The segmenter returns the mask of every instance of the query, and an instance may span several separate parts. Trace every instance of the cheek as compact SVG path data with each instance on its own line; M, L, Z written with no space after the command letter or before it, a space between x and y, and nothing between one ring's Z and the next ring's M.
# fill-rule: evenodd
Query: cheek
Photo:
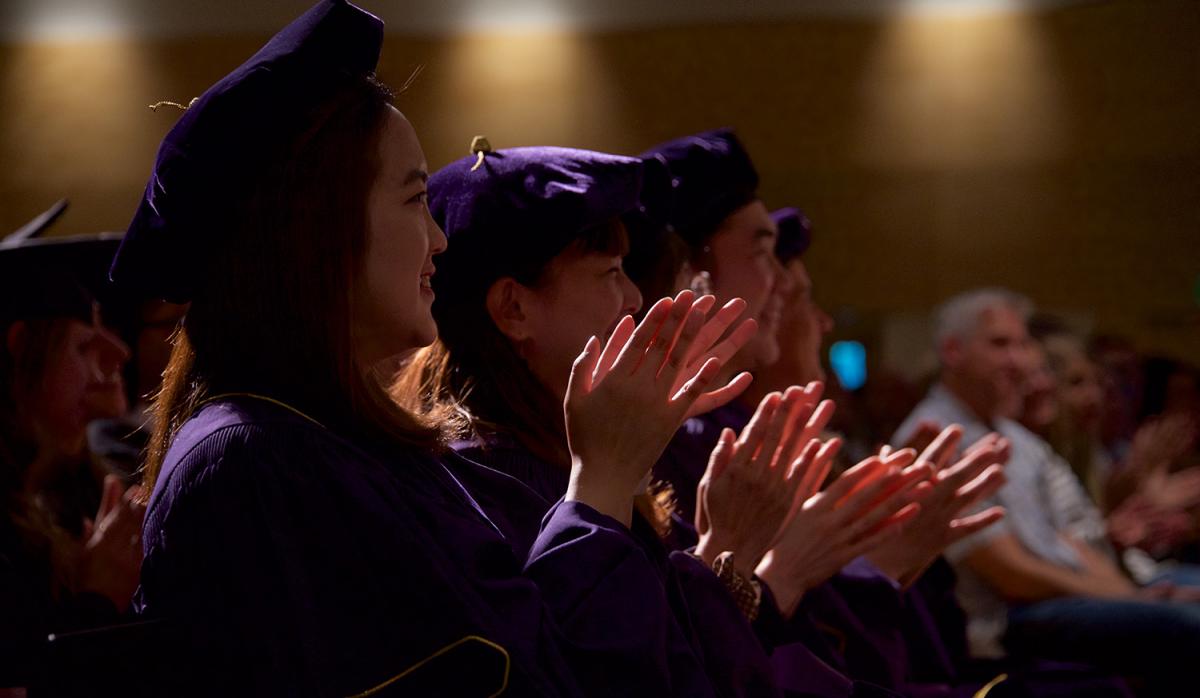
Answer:
M81 356L72 354L46 366L46 379L42 382L43 392L37 399L45 413L56 419L70 418L80 409L90 376L87 360Z

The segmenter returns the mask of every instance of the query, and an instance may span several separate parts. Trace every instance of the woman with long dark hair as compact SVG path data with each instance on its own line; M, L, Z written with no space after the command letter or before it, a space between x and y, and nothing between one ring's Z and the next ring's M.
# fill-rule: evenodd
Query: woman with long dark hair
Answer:
M0 686L26 685L41 678L47 634L91 628L116 621L129 607L141 560L140 529L142 508L116 478L91 459L85 444L87 422L103 415L97 409L121 393L120 370L129 352L99 321L98 308L73 267L98 246L110 255L113 247L93 238L55 241L32 240L0 246L0 509Z
M680 392L658 370L690 345L670 341L703 314L688 303L667 304L624 341L622 370L596 375L602 348L593 338L575 365L565 411L572 456L572 486L528 545L511 543L464 483L474 466L441 449L441 431L390 400L379 379L398 357L435 339L430 281L446 240L426 208L426 162L414 130L373 75L383 34L380 20L345 2L325 0L287 27L251 59L192 103L163 142L153 176L112 269L113 282L174 302L190 302L159 396L145 484L151 493L144 532L146 553L137 603L140 614L172 622L179 645L172 662L184 670L177 691L219 693L495 695L655 694L670 691L664 630L670 615L664 589L628 529L636 486L721 363L715 360L686 376ZM502 496L525 496L513 487Z

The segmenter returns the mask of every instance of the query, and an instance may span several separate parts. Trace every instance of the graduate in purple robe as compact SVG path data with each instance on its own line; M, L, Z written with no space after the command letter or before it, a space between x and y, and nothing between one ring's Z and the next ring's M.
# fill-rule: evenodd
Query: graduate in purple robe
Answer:
M145 557L135 605L142 617L166 622L173 632L147 663L162 695L667 695L672 689L671 607L657 570L629 530L634 490L719 365L698 369L677 394L657 382L658 369L672 357L664 338L693 320L690 304L665 304L653 323L637 326L616 349L624 352L610 373L596 375L601 347L588 343L564 406L571 426L572 486L525 541L507 537L523 523L495 518L482 502L515 494L442 448L441 429L396 406L381 383L402 355L434 340L432 260L447 244L426 205L426 163L415 133L373 75L381 46L382 22L341 0L324 0L279 33L261 51L190 104L163 142L148 187L111 269L112 282L134 293L190 304L166 371L146 467L149 502L143 534Z
M563 401L574 356L591 335L609 340L623 317L638 311L643 299L620 268L628 241L618 217L638 206L644 167L639 159L573 149L538 147L480 151L433 174L429 185L432 213L446 231L452 247L439 260L434 311L440 338L409 361L393 388L398 398L409 397L411 407L455 427L458 439L453 448L470 459L513 478L540 496L540 503L517 497L487 500L483 505L508 522L541 516L569 491L571 464L565 424L554 407ZM681 553L671 556L661 540L662 507L650 494L640 494L631 528L657 572L675 613L670 629L672 695L771 695L774 690L768 663L745 618L717 575L696 558ZM738 314L730 311L713 319L709 336L717 338Z
M432 208L451 238L451 252L442 258L436 284L447 285L433 308L439 327L439 341L421 352L405 367L396 385L398 392L418 400L410 406L458 426L460 453L521 480L551 503L568 490L569 458L563 425L550 410L561 400L574 347L592 333L615 334L632 321L621 316L636 311L642 300L620 267L630 229L643 212L634 210L637 191L633 177L643 168L637 159L550 148L522 148L481 153L453 164L431 177ZM653 496L639 498L641 518L635 526L651 559L660 561L663 581L677 611L677 641L705 659L701 670L721 693L758 696L769 686L758 645L728 596L739 596L736 583L725 589L696 556L679 552L669 555L659 539L665 516ZM855 684L790 640L788 695L871 695L872 687ZM769 588L761 587L762 599L751 615L768 651L786 623L774 607ZM799 406L800 389L768 403ZM681 661L682 674L694 683L696 669ZM726 349L744 344L746 337L735 331ZM723 309L715 321L727 326L735 315Z
M797 208L775 212L767 223L761 203L756 201L757 175L735 136L724 130L671 141L648 152L645 157L665 164L672 175L672 190L659 208L665 237L680 240L675 245L661 244L650 252L675 258L675 266L659 264L655 284L676 274L675 287L694 278L711 288L714 280L747 296L759 294L761 312L770 319L778 296L786 302L787 313L776 325L781 332L777 347L766 334L747 358L760 378L744 398L687 422L655 469L681 492L675 531L684 543L697 506L688 486L703 477L709 453L725 428L740 432L750 420L749 395L759 396L794 381L823 379L819 358L821 336L833 326L829 318L812 299L811 282L800 258L811 242L811 225ZM857 559L825 582L808 588L789 622L792 637L846 674L914 694L938 695L977 690L990 678L964 684L951 649L942 642L934 609L946 611L945 575L933 575L927 587L904 588L866 559ZM960 484L982 477L971 491L976 495L998 485L997 469L984 459L965 471ZM1047 695L1059 695L1059 683L1075 691L1099 690L1113 692L1112 682L1075 673L1076 684L1057 680ZM1024 696L1031 690L1019 680L1008 680L999 691ZM776 266L772 267L755 245L773 238ZM997 515L993 512L970 522L969 531L985 525ZM654 270L654 264L641 260L639 267ZM928 562L917 562L916 577Z

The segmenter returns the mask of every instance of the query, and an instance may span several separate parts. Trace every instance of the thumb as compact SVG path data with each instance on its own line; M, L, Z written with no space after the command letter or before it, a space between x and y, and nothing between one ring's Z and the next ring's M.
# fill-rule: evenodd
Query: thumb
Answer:
M582 352L576 359L572 367L567 389L567 403L574 397L580 397L592 391L593 375L599 359L599 340L593 335L586 344Z

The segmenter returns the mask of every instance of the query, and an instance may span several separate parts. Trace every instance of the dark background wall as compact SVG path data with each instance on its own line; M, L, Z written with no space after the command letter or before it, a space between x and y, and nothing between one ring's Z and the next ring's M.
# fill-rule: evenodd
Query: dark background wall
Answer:
M1093 329L1128 334L1146 349L1200 361L1200 4L1191 0L1125 0L1016 13L786 18L595 30L509 29L438 35L389 35L380 73L398 86L419 63L426 70L398 106L414 121L433 168L464 154L473 135L486 134L495 146L556 144L632 153L677 135L722 125L736 126L762 171L762 195L770 206L800 205L815 222L817 239L808 257L820 299L839 313L843 334L859 336L888 352L893 363L911 360L927 309L956 290L984 284L1005 284ZM0 46L0 231L13 230L64 195L73 201L56 234L123 229L141 192L158 142L179 114L169 109L153 113L145 105L163 99L185 102L250 55L268 34L159 38L88 37L11 38Z

